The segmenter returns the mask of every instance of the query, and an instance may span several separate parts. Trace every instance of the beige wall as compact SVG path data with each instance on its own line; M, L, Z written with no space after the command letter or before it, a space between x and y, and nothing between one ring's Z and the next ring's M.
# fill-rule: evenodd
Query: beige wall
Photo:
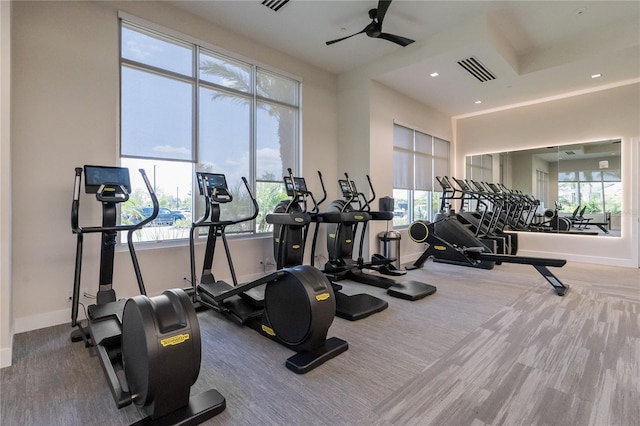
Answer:
M624 196L621 237L556 236L541 234L521 234L521 245L524 254L560 257L577 261L634 267L638 267L638 201L640 190L637 183L638 168L632 164L637 155L640 132L640 84L636 83L572 97L456 120L456 172L464 174L464 156L484 152L499 152L584 142L622 138L622 176Z
M377 82L372 82L370 86L370 139L370 155L369 172L378 196L393 196L393 128L394 122L411 126L439 138L453 142L453 131L450 117L428 106L401 94ZM423 246L410 241L405 229L402 233L401 246L401 254L404 261L417 258L423 250ZM377 252L378 243L377 238L378 233L387 230L387 224L382 222L378 223L373 222L370 228L369 246L374 248L373 252ZM377 205L372 208L377 209Z
M74 167L86 164L117 164L118 100L118 25L117 14L120 10L303 78L303 168L310 176L321 163L324 175L333 181L336 177L337 133L337 78L274 50L218 28L198 18L158 2L15 2L12 8L12 66L13 72L12 135L13 197L14 233L12 241L13 294L12 303L17 332L70 321L70 305L66 295L72 287L76 238L71 233L69 220ZM139 249L139 258L148 293L156 294L167 288L187 285L183 278L189 276L188 247L183 244L176 247ZM238 274L245 279L259 275L263 270L260 260L271 256L271 238L231 241ZM135 280L128 253L121 251L116 254L115 284L119 296L124 297L136 294ZM90 236L85 239L85 262L83 266L83 287L95 293L97 285L99 240ZM99 205L86 196L82 203L81 224L90 225L99 223ZM219 278L226 278L228 274L223 259L215 262ZM315 178L309 179L313 190L320 190ZM198 248L200 260L203 248L201 244Z

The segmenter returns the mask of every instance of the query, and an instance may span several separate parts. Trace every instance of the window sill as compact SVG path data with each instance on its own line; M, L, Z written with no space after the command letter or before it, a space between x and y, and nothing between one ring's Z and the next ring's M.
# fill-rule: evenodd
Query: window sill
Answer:
M134 242L135 250L138 251L142 251L158 249L169 249L189 246L189 238L182 238L180 239L162 240L152 241ZM261 233L259 234L237 235L228 235L227 238L230 242L237 240L263 240L272 238L272 233ZM126 241L118 243L116 247L116 252L128 252L128 245ZM196 239L195 245L201 245L206 243L206 234Z

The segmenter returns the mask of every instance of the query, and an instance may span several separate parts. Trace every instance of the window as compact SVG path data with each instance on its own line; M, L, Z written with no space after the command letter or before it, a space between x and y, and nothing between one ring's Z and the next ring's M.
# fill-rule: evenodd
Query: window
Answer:
M489 154L469 156L466 157L466 178L479 182L486 182L493 183L493 156Z
M543 203L543 207L548 205L548 189L549 185L548 180L548 173L540 170L536 170L536 199L541 201Z
M394 124L394 155L393 159L394 187L393 193L394 201L394 226L406 226L415 220L421 219L430 220L436 212L439 205L440 189L435 182L435 176L449 175L449 157L450 143L446 141L407 127Z
M621 199L622 189L620 169L603 169L597 170L563 171L558 173L558 199L562 212L571 213L579 206L586 207L584 214L607 212L613 214L621 214Z
M137 169L144 168L163 208L176 212L176 220L168 226L169 221L155 221L137 235L141 241L187 238L191 221L198 217L203 208L199 196L193 197L195 170L224 173L234 197L234 210L226 209L224 219L250 216L252 207L241 179L246 177L261 209L257 220L236 226L231 232L257 233L270 231L264 215L273 210L278 201L286 197L281 179L288 168L298 171L299 157L300 82L295 79L261 67L246 60L232 57L188 38L178 37L121 19L120 157L122 166L129 167L132 180L132 196L121 212L122 223L129 223L144 213L150 202Z

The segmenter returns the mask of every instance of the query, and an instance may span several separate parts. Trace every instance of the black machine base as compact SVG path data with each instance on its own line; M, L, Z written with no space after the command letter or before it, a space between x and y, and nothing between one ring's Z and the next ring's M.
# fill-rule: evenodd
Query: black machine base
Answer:
M225 398L215 389L211 389L200 394L190 397L188 405L159 418L155 419L148 417L132 424L136 426L167 426L171 425L192 426L200 424L225 410L226 406Z
M351 321L355 321L363 319L371 315L382 311L388 307L388 302L368 294L364 294L348 295L335 291L336 305L336 316Z
M431 285L414 280L410 280L399 282L389 278L367 273L360 269L354 268L345 270L342 274L336 276L338 280L347 279L380 288L387 289L387 294L393 297L413 301L421 299L435 292L435 287Z
M422 282L411 280L408 280L399 282L391 286L387 291L390 296L406 300L415 301L435 293L437 289L436 287Z
M300 352L287 359L285 364L288 369L298 374L304 374L320 365L344 352L348 349L348 343L345 341L336 337L333 337L326 340L325 345L321 348L311 351Z

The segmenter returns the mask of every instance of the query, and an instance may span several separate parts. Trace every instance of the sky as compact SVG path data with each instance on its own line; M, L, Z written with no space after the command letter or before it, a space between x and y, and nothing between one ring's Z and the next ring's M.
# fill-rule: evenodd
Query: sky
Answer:
M145 157L152 156L180 161L144 160L122 157L122 166L129 167L133 188L145 188L137 169L142 167L158 192L182 197L192 191L192 183L194 176L192 162L199 156L195 170L207 169L212 172L226 174L229 185L233 186L243 176L249 178L249 155L251 135L250 97L223 95L214 89L201 87L197 94L201 100L198 121L199 154L192 152L194 133L193 101L196 91L191 81L170 78L124 65L122 72L121 119L121 145L122 155ZM122 57L177 73L193 76L191 46L168 42L123 27L122 38ZM256 126L259 132L257 140L257 174L270 173L277 177L282 174L282 163L279 146L278 119L259 107L256 116Z

